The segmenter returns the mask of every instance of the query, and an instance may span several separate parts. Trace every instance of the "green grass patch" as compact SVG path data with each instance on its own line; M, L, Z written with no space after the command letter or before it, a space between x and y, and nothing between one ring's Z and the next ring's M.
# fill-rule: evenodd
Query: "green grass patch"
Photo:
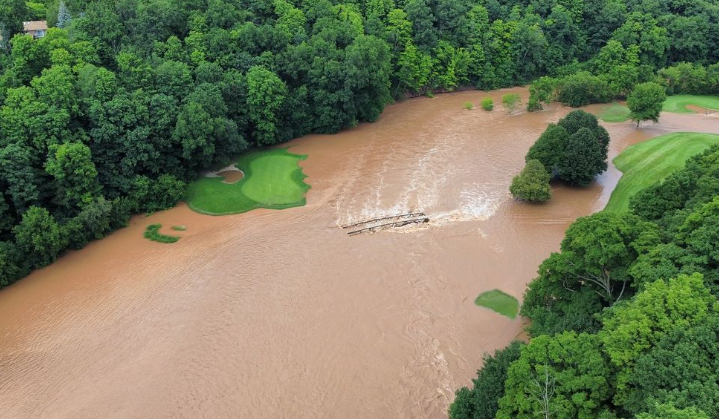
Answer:
M694 113L696 112L686 107L690 105L710 110L719 110L719 97L713 96L689 95L675 95L668 97L664 104L663 109L665 112L680 113Z
M628 121L630 118L630 112L629 108L616 102L605 107L599 112L597 116L603 121L611 123L615 123Z
M197 212L210 215L222 215L242 213L258 208L281 209L306 205L305 192L311 188L303 181L306 177L297 163L308 156L290 153L287 149L281 148L248 152L239 157L235 163L236 167L244 172L244 178L237 182L230 184L223 182L223 177L204 177L189 185L185 200L190 208Z
M186 231L186 227L184 226L172 226L171 228L176 231Z
M497 289L485 292L479 295L475 301L475 304L482 307L488 308L511 319L515 319L519 309L519 303L517 299Z
M180 237L161 234L159 231L162 226L161 224L151 224L153 225L148 225L145 231L144 236L146 238L153 241L163 243L174 243L179 241Z
M623 172L623 176L614 190L604 211L617 212L624 212L628 210L630 197L639 191L665 178L673 172L683 167L688 158L702 152L714 144L719 144L719 135L694 133L673 133L660 136L650 140L628 147L612 161L616 167Z

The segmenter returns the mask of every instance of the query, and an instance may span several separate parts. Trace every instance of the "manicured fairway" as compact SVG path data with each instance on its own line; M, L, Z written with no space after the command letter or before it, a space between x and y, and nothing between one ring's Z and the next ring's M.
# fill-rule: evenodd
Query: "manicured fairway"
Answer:
M715 144L719 144L719 135L694 133L674 133L658 137L629 147L612 161L623 174L604 211L619 212L624 212L628 210L630 197L639 191L663 179L676 170L682 168L688 158L701 152Z
M297 163L308 156L289 153L286 149L272 149L249 152L239 157L234 165L246 174L240 181L231 184L225 183L221 177L203 177L189 186L186 196L186 201L189 207L198 212L211 215L223 215L241 213L257 208L282 209L306 204L304 194L311 187L304 182L305 176Z
M719 97L711 96L687 95L677 95L673 96L669 96L665 102L663 109L666 112L681 113L694 113L696 112L686 107L691 105L710 110L719 110Z
M629 120L630 111L628 107L616 102L604 108L597 116L603 121L612 123L619 122L624 122Z
M497 289L485 292L479 295L475 301L475 304L482 307L488 308L500 314L512 319L516 318L519 308L519 304L517 299Z

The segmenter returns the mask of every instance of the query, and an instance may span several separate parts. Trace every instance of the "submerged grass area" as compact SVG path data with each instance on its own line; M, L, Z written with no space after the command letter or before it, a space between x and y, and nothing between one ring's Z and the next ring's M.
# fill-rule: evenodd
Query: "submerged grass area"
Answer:
M178 242L181 237L165 235L158 232L162 226L161 224L151 224L153 225L148 225L144 233L144 237L150 240L162 243L173 243Z
M614 103L602 109L600 113L597 116L603 121L613 123L624 122L630 120L629 116L630 112L629 108L619 103L615 102Z
M511 319L516 318L519 308L519 303L517 299L497 289L485 292L479 295L475 301L475 304L482 307L488 308Z
M221 177L203 177L189 186L185 199L189 207L197 212L210 215L223 215L241 213L259 208L282 209L305 205L305 192L311 188L303 181L306 177L297 163L308 156L293 154L282 148L249 152L240 156L235 163L236 167L244 172L244 178L233 184L224 183Z
M628 210L630 197L639 191L665 178L673 172L682 168L688 158L701 152L715 144L719 144L719 135L694 133L674 133L665 135L628 147L612 161L615 165L624 174L614 190L604 211L617 212L624 212Z
M686 107L688 106L695 106L706 109L713 110L719 110L719 97L712 96L690 95L676 95L674 96L669 96L665 102L663 109L666 112L681 113L694 113L696 112Z

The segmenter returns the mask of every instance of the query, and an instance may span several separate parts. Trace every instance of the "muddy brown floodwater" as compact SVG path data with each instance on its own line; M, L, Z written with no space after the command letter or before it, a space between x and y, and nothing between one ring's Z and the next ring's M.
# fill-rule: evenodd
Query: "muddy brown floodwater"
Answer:
M306 206L281 211L258 210L236 216L212 217L193 213L185 205L147 217L134 217L130 227L92 244L0 292L0 411L5 418L443 418L457 388L470 382L485 353L504 346L522 333L522 320L510 320L473 304L476 295L496 287L520 299L540 262L556 249L571 221L603 208L620 175L613 167L588 189L553 187L553 201L536 207L512 202L507 191L511 178L523 167L523 156L545 127L570 111L560 106L538 113L508 116L502 111L463 110L465 101L478 102L487 94L473 91L410 100L387 107L380 120L331 136L313 135L290 142L292 152L310 155L302 164L311 186ZM719 132L718 119L703 115L663 115L660 124L635 129L631 122L607 125L612 137L610 158L626 146L663 133L677 131ZM339 226L365 219L421 210L432 219L427 225L350 237ZM146 224L186 225L180 242L168 246L141 238ZM507 90L490 93L496 104ZM526 100L526 89L513 89Z

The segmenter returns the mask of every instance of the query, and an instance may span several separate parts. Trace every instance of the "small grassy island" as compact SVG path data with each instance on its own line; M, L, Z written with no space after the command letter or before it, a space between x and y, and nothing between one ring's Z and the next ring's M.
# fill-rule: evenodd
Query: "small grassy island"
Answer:
M144 235L144 237L152 241L163 243L174 243L180 240L180 237L176 236L165 235L159 232L163 224L153 224L147 226Z
M719 144L719 135L695 133L671 133L629 147L613 160L616 167L623 172L623 176L614 190L605 209L611 212L624 212L628 210L630 197L639 191L665 178L675 171L683 167L687 159L705 150L715 144Z
M519 304L517 299L497 289L485 292L479 295L475 301L476 305L487 308L507 317L511 319L515 319L519 309Z
M189 185L185 200L190 208L197 212L210 215L224 215L242 213L258 208L281 209L306 205L305 192L311 188L303 181L306 177L297 163L308 156L290 153L286 148L273 149L249 152L239 157L233 166L243 172L245 177L234 183L225 182L221 176L204 177Z

